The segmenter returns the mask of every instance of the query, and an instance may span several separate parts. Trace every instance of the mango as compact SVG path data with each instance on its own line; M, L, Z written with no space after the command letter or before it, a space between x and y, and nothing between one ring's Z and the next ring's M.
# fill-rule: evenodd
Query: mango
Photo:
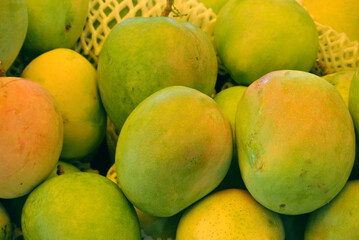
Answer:
M21 226L21 215L23 207L29 194L16 198L8 199L1 199L1 200L7 211L13 223L14 223L18 226ZM58 165L62 165L63 173L61 174L66 174L76 172L80 172L80 170L76 167L68 163L60 161L58 161L55 167L47 177L45 181L51 178L59 176L58 171Z
M247 87L243 86L234 86L223 90L214 96L214 100L215 100L219 107L228 118L230 122L232 130L233 144L233 153L231 165L226 176L217 189L240 188L245 188L243 181L240 174L238 162L236 143L235 136L235 118L238 104Z
M12 239L13 231L13 226L8 214L6 210L2 204L0 202L0 239L5 240L10 240Z
M120 130L126 119L133 109L142 101L153 93L165 87L176 85L180 85L194 88L208 95L213 93L217 77L217 60L214 47L206 34L199 28L187 22L179 22L166 17L134 17L120 23L114 27L106 39L100 54L97 68L100 94L107 113L117 130Z
M323 78L333 85L338 91L342 97L347 106L348 106L349 98L349 93L351 82L353 78L355 71L351 70L345 70L347 71L342 71L334 73L328 74L321 77Z
M9 77L0 78L0 198L15 198L25 195L44 180L55 166L59 159L62 147L63 139L63 126L61 114L54 98L44 87L37 83L26 79Z
M64 128L64 135L63 146L61 154L61 159L71 162L83 159L94 152L100 145L105 136L106 128L106 113L104 109L99 95L95 69L88 60L78 53L71 49L59 48L47 52L37 57L28 64L22 73L21 76L39 83L45 87L54 97L59 105L63 120Z
M0 23L0 61L1 63L0 70L7 71L14 61L19 53L22 46L24 42L27 31L28 25L28 17L26 5L24 0L2 0L0 3Z
M134 207L139 220L140 226L146 236L149 236L155 239L159 238L168 240L169 239L175 239L177 226L181 215L181 212L173 216L169 217L160 217L152 216L142 211L135 207ZM112 181L117 184L119 183L117 177L115 164L113 164L107 172L106 177Z
M212 9L214 13L218 14L223 6L229 1L227 0L199 0L199 2L202 2L207 8L211 8Z
M26 201L22 212L21 223L24 239L81 239L85 240L96 239L104 239L109 240L113 239L126 240L140 240L140 230L137 217L133 208L116 184L115 184L105 177L97 174L80 172L76 173L66 174L47 180L35 189L29 196Z
M301 5L294 0L229 0L222 8L217 17L214 29L214 37L215 43L219 56L230 75L238 84L247 86L264 75L272 71L288 69L308 71L312 68L316 58L319 44L318 35L314 21Z
M275 212L292 215L307 213L313 211L326 204L336 196L344 186L349 176L353 166L355 154L355 135L353 121L347 107L336 88L325 80L313 74L301 71L289 70L281 70L267 74L249 86L243 96L238 106L236 117L236 135L239 166L244 183L251 194L262 205Z
M355 126L356 138L358 144L359 128L359 68L357 68L354 74L350 85L349 92L348 107L353 119L354 125ZM359 154L359 148L357 143L357 152L355 163L353 169L353 175L356 179L357 178L359 177L359 158L358 160Z
M206 197L186 210L181 218L177 229L176 240L213 240L224 239L228 240L249 239L269 239L284 240L284 230L282 222L278 214L271 211L265 208L255 201L251 195L246 190L234 189L229 189L214 193Z
M29 56L35 57L44 52L57 48L72 48L80 36L86 21L88 10L89 0L63 0L59 1L47 0L25 0L28 12L28 29L23 46L24 52Z
M142 211L156 217L168 217L174 215L209 193L222 181L228 170L231 161L233 148L232 143L232 135L229 121L219 108L213 99L201 92L192 88L181 86L173 86L159 90L139 104L127 119L120 133L117 144L115 157L116 170L120 188L131 202Z
M301 3L310 14L312 15L313 19L321 24L329 26L339 33L344 33L348 36L351 41L359 41L359 34L358 30L359 26L359 4L357 0L343 0L339 1L335 0L301 0Z
M358 206L359 198L359 180L347 181L344 188L330 203L310 214L305 231L305 240L320 240L324 239L328 240L345 239L359 239L359 232L356 230L359 229L359 204Z

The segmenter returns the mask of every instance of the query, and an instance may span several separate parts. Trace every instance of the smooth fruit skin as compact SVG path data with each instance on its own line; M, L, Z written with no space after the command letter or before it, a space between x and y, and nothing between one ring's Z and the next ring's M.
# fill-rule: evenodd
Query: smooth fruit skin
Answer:
M216 94L213 99L215 100L219 107L227 117L230 122L232 130L233 144L233 153L231 165L225 178L218 187L217 189L240 188L245 188L244 184L240 174L238 162L236 143L235 136L235 118L238 104L245 91L248 88L245 86L234 86L223 90Z
M80 172L82 173L76 173L66 174L47 180L33 191L29 196L25 203L22 213L22 229L25 240L40 239L99 239L108 240L112 239L127 240L140 240L140 230L135 211L116 184L103 176L97 174Z
M228 170L232 156L232 136L230 125L225 115L221 112L213 99L197 90L181 86L171 86L158 91L140 103L130 115L123 126L118 139L116 150L116 169L119 185L128 199L139 209L153 216L164 217L172 216L209 193L222 181Z
M214 37L215 43L219 56L233 79L239 84L247 86L262 76L274 70L291 69L296 70L309 71L312 67L316 58L318 47L318 34L313 20L300 4L293 0L230 0L223 7L217 17L214 30Z
M28 11L28 29L23 47L26 54L36 57L38 55L44 52L57 48L72 48L81 34L86 21L88 10L89 0L63 0L59 1L47 0L25 0Z
M12 239L13 231L13 226L8 214L5 208L4 207L0 201L0 239L3 240L10 240Z
M269 239L284 240L284 230L282 222L279 215L265 208L255 201L251 195L246 190L234 189L228 189L210 195L201 200L197 203L186 210L181 219L177 229L176 240L213 240L224 239L228 240L249 239L254 240Z
M32 81L20 78L15 78L5 77L0 79L0 198L14 198L22 196L26 194L47 177L55 166L59 158L61 152L63 139L63 127L62 118L57 103L51 94L41 85Z
M313 211L327 203L336 196L344 186L352 169L355 155L355 134L352 118L343 100L335 87L320 77L301 71L286 70L269 73L249 86L239 104L236 117L236 134L239 164L243 180L248 190L256 200L269 209L273 211L285 214L303 214Z
M214 13L218 14L223 6L229 1L227 0L199 0L199 2L202 2L207 8L211 8L212 9Z
M24 42L28 26L28 17L26 5L24 0L1 0L0 3L0 53L0 60L2 64L1 68L6 71L7 71L12 64L16 58Z
M331 73L333 74L328 74L322 77L323 78L333 85L338 91L342 97L347 106L348 106L349 98L349 93L351 82L353 78L355 71L339 71L341 72Z
M85 157L90 154L98 148L104 138L106 130L106 113L103 107L98 90L95 68L83 56L71 49L59 48L47 52L39 56L29 63L20 76L37 82L44 86L54 97L59 105L64 124L64 138L61 159L71 162Z
M359 239L359 204L358 206L359 198L359 180L348 181L348 182L342 191L330 203L310 214L305 232L305 240L320 240L324 239L328 240L345 239Z
M358 139L359 133L359 68L357 68L354 74L350 85L349 94L348 107L352 117L354 123L357 143L358 143ZM357 145L357 154L355 162L353 169L353 173L356 178L358 177L359 171L359 161L358 157L359 155L359 151L358 144Z
M181 215L181 212L173 216L169 217L160 217L152 216L142 211L135 207L135 209L140 225L141 229L146 235L151 237L155 239L159 238L164 239L170 238L175 239L177 226ZM118 181L115 164L113 164L108 171L106 177L118 185Z
M166 17L135 17L122 22L114 27L106 39L100 54L98 64L98 78L101 97L107 112L116 129L120 130L127 117L138 104L153 93L165 87L176 85L192 87L208 95L213 93L217 77L217 60L214 48L208 37L202 30L187 22L178 22Z
M351 41L359 41L359 34L358 30L359 26L359 5L357 0L343 0L339 1L335 0L301 0L302 4L308 12L312 15L313 19L321 24L330 26L335 30L340 33L344 33L348 36Z

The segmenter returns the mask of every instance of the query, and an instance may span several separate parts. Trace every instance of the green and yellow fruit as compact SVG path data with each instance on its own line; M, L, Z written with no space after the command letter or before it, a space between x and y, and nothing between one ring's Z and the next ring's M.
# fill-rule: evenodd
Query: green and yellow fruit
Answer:
M355 134L352 118L341 96L335 87L320 77L301 71L286 70L269 73L249 86L239 104L236 117L236 135L239 164L242 177L247 188L255 199L270 210L285 214L301 214L311 212L324 205L334 198L344 186L349 176L353 166L355 154Z
M335 30L340 33L344 33L348 36L351 41L359 41L359 2L356 0L301 0L302 4L305 8L312 16L314 20L324 25L327 25L331 27Z
M319 43L317 30L313 20L303 7L294 0L231 0L225 4L217 17L214 30L214 38L217 50L220 57L232 78L239 84L248 85L264 75L272 71L290 69L296 70L309 71L312 67L316 58Z
M3 240L10 240L12 239L13 231L13 226L8 214L6 210L0 201L0 239Z
M116 184L101 175L81 172L77 173L65 174L48 180L32 191L25 203L22 213L22 230L25 239L102 239L137 240L141 240L138 220L135 211Z
M192 87L208 95L213 93L217 77L217 60L214 48L206 34L199 28L187 22L179 22L166 17L135 17L122 22L113 28L111 32L107 37L100 54L98 64L98 78L101 97L105 108L116 129L120 130L127 117L140 102L153 93L165 87L176 85Z
M359 232L356 230L359 229L359 205L357 204L359 201L359 180L352 181L349 181L339 195L328 204L321 208L310 214L305 232L305 240L320 240L324 239L328 240L345 239L359 239Z
M62 48L52 50L41 55L34 59L24 70L21 76L37 82L41 84L50 91L59 105L63 119L64 127L64 138L61 159L68 161L72 161L84 158L89 155L98 148L104 138L106 129L106 114L99 95L95 69L88 60L78 53L69 49Z
M28 25L28 17L26 5L24 0L0 0L0 54L1 70L7 71L12 64L16 58L24 42L27 31Z
M338 91L342 97L347 106L348 106L349 97L349 93L351 82L353 78L355 71L351 71L347 70L349 71L342 71L330 74L323 76L323 78L333 85Z
M61 1L45 0L40 1L36 0L25 0L28 11L28 29L23 48L27 55L35 57L40 54L56 48L72 48L81 34L86 21L88 10L89 0L63 0Z
M28 193L48 176L58 161L61 151L63 140L63 126L61 114L54 98L44 87L39 84L32 81L20 78L15 78L5 77L0 79L0 182L0 198L14 198L22 196Z
M228 170L232 156L232 134L229 121L218 107L213 99L197 90L182 86L171 86L158 91L140 103L130 115L123 126L118 139L116 151L116 169L119 185L128 199L139 209L153 216L166 217L174 215L209 193L222 181Z
M232 189L228 189L213 194L206 197L185 211L179 222L176 236L176 240L212 240L225 239L229 240L248 239L269 239L284 240L284 230L282 222L279 215L265 208L255 201L251 195L246 190Z

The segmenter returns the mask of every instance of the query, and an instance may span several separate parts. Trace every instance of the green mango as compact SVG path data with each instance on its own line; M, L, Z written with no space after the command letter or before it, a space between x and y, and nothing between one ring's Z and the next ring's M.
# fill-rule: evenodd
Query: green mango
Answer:
M358 203L359 199L359 180L354 180L346 182L347 183L341 192L329 203L323 207L315 211L309 215L308 222L305 229L305 240L319 240L326 239L324 240L351 239L359 239L359 231L358 233L359 225L359 207Z
M91 173L78 172L76 173L66 174L47 180L31 192L24 205L21 218L21 223L23 234L25 239L80 239L84 240L99 239L140 240L140 229L138 220L135 211L116 184L115 184L105 177L100 175Z
M194 88L208 95L213 93L217 77L217 60L214 48L207 35L199 28L187 22L179 22L166 17L135 17L122 22L113 28L105 41L99 57L98 66L98 81L101 98L109 117L119 131L127 117L140 102L153 93L165 87L176 85L180 85Z
M24 0L1 0L0 3L0 53L0 61L3 66L0 66L0 70L7 71L14 61L19 53L22 46L24 42L28 27L28 17L26 5Z
M72 48L81 34L86 21L88 10L89 0L40 0L42 1L34 0L25 0L28 11L28 29L23 47L26 54L35 57L44 52L57 48Z
M171 86L158 91L139 104L127 119L119 135L116 149L115 164L119 185L128 199L140 210L153 216L162 217L171 217L212 191L223 179L227 172L231 162L233 148L232 141L232 134L229 121L212 98L192 88L181 86Z
M229 0L222 8L217 18L214 28L214 39L218 54L234 81L242 85L249 85L256 80L266 74L272 71L289 69L296 70L309 71L312 67L316 58L319 45L318 35L314 21L301 5L294 0Z
M0 201L0 239L3 240L10 240L12 239L13 231L13 226L10 219L8 214L6 210Z

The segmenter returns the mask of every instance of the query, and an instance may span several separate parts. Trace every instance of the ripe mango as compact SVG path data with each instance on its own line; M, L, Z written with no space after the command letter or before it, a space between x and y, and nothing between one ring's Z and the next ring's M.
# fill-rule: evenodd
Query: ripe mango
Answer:
M0 79L0 198L14 198L22 196L29 192L46 178L59 160L63 142L63 126L61 114L54 98L45 88L38 83L21 78L5 77Z
M349 176L353 166L355 154L355 135L353 121L344 101L335 87L322 78L306 72L290 70L270 72L248 87L239 104L236 117L236 137L240 170L246 187L256 200L273 211L285 214L303 214L313 211L327 203L337 195L344 186Z

